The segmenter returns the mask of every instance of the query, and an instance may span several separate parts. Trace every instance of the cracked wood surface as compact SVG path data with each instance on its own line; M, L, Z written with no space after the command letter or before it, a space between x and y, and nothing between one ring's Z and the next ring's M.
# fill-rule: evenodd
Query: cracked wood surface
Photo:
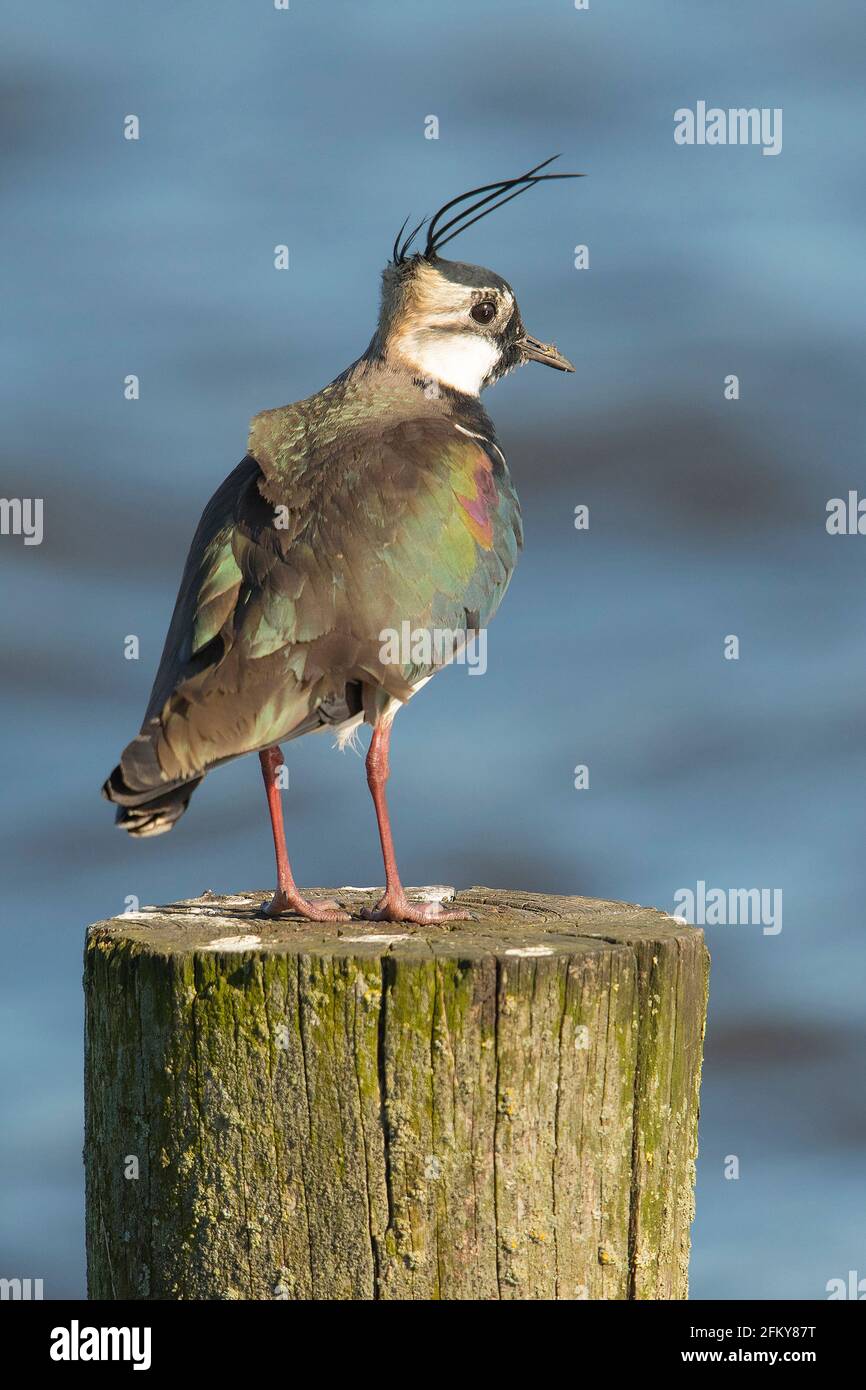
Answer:
M381 889L312 890L312 896L334 897L355 914L351 923L321 925L257 914L268 893L213 895L124 915L89 928L85 953L87 1249L91 1299L665 1299L686 1297L708 959L701 931L651 909L597 900L475 888L457 895L476 920L429 927L368 922L357 914Z

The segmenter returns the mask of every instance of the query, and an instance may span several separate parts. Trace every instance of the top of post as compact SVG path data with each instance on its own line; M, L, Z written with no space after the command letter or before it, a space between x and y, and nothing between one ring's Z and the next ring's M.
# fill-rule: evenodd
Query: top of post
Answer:
M535 958L640 944L702 941L702 931L659 910L638 905L597 899L475 887L460 891L455 900L474 915L471 921L426 925L372 922L361 916L362 907L373 907L381 888L310 889L310 896L336 899L352 916L352 922L331 924L307 922L292 916L269 919L260 914L270 895L266 891L221 895L207 891L199 897L160 906L147 906L92 925L88 933L88 945L96 947L125 942L162 956L203 952L224 954L252 952L330 955L376 955L464 957ZM451 902L456 896L451 887L409 889L410 896Z

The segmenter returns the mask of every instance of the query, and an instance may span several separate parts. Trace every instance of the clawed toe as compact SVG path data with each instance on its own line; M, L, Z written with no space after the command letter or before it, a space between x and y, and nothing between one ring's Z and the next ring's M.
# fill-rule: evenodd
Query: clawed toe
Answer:
M464 910L445 910L439 902L411 902L405 897L391 897L386 893L373 908L363 908L360 913L365 919L380 922L385 921L397 923L407 922L419 925L429 925L452 921L462 921L473 920L472 914Z
M351 920L350 915L344 911L332 900L308 900L299 895L295 897L278 891L270 902L262 905L261 914L272 919L287 913L293 913L311 921L324 922L347 922Z

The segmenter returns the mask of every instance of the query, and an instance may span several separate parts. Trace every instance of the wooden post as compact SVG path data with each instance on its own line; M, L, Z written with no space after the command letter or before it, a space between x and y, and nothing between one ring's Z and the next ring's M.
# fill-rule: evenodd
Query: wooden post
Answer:
M477 920L425 928L354 921L334 927L256 916L266 893L198 899L124 915L90 928L85 955L87 1242L91 1299L683 1299L686 1293L708 957L700 931L653 910L618 903L476 888L458 895ZM375 898L372 890L320 890L353 910Z

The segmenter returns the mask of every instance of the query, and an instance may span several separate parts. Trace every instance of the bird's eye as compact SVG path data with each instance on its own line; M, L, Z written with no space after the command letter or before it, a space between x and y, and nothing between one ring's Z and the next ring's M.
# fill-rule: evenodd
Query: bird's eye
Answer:
M489 324L496 316L497 308L494 302L489 300L485 300L476 304L471 308L470 313L471 317L477 322L481 324Z

